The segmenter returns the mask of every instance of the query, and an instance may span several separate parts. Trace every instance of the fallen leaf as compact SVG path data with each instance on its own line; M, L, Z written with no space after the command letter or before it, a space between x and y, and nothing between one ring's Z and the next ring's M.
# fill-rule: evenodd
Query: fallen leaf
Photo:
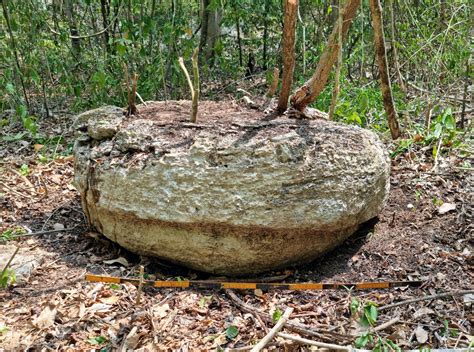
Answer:
M43 148L44 146L41 144L34 144L34 148L35 152L37 152Z
M62 230L66 227L62 224L60 223L56 223L53 225L53 229L56 230Z
M254 293L257 297L262 297L263 295L263 291L260 289L256 289L255 288Z
M168 314L169 308L169 304L166 303L164 304L153 308L154 316L156 317L163 318Z
M112 305L116 303L120 300L120 297L116 296L111 296L109 297L101 298L100 301L101 302L105 304L109 304Z
M96 303L87 309L90 311L95 312L106 312L110 310L111 306L111 305L100 303Z
M125 258L121 257L117 257L119 258L104 261L105 264L114 264L116 263L121 264L121 265L126 267L130 265L129 264L128 262Z
M434 311L432 309L425 307L423 307L415 312L413 316L414 318L418 318L423 316L426 315L434 314Z
M39 315L37 318L33 319L32 324L36 327L40 329L44 329L49 327L53 325L56 316L57 310L54 306L50 305L47 305Z
M443 203L438 209L438 213L442 215L448 212L456 209L456 205L453 203Z
M138 344L140 336L137 334L137 330L138 330L137 326L134 326L128 334L125 339L122 346L124 351L133 350L134 350Z
M418 326L415 330L415 335L418 342L418 343L423 344L427 342L428 340L428 332L425 330L424 330L422 326Z

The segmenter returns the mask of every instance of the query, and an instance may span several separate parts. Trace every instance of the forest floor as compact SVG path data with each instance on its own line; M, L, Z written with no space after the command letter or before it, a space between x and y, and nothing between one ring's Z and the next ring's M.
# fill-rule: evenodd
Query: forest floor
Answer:
M376 341L380 338L387 349L391 340L402 349L425 347L436 348L466 348L473 340L474 294L468 294L434 298L390 307L392 303L454 290L472 290L474 281L473 222L474 176L471 169L463 166L466 160L455 152L440 157L438 170L433 172L431 150L416 149L393 160L390 198L379 218L367 224L337 249L308 265L290 268L282 272L271 272L252 279L259 280L284 276L284 282L353 282L398 280L423 280L422 287L363 291L336 290L314 291L234 291L165 289L145 288L141 303L136 303L137 288L128 284L121 285L86 282L84 276L87 272L117 276L137 276L139 265L144 265L148 279L173 280L179 278L207 280L210 276L155 259L136 256L87 228L79 197L73 186L73 157L66 154L73 137L69 129L72 117L44 120L40 128L43 133L62 135L65 141L51 147L57 155L54 159L44 157L43 152L49 146L21 141L0 142L0 231L4 240L0 243L0 265L1 269L18 246L19 250L12 263L18 280L11 288L0 290L0 350L115 350L119 348L142 350L247 350L265 335L272 324L260 312L276 315L287 307L295 308L289 322L304 325L300 336L316 341L345 345L352 344L364 331L360 329L358 313L351 314L351 308L370 306L370 301L377 304L378 319L368 333ZM276 350L297 351L310 349L277 336L268 347ZM52 230L64 231L12 238L20 228L29 232ZM295 329L285 327L284 331L295 335ZM368 342L366 348L374 348L374 343Z

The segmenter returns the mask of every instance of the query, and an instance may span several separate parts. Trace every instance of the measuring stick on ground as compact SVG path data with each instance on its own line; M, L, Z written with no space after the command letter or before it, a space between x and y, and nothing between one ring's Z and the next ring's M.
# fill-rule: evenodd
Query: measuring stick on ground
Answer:
M262 283L240 282L212 281L187 280L177 281L159 281L143 280L143 286L149 286L157 288L187 288L210 289L260 289L265 290L269 289L292 290L319 290L342 289L354 289L358 290L381 289L385 289L397 287L420 287L423 281L396 281L374 282L346 283L313 283L309 282L305 283ZM129 283L138 286L140 283L140 279L126 278L86 274L85 280L92 282L114 283L118 284Z

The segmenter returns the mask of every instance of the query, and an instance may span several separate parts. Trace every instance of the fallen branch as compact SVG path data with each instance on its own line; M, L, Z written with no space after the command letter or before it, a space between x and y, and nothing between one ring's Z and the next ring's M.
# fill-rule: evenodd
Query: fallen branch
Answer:
M350 346L348 347L332 344L320 342L315 341L284 333L278 333L277 336L297 342L301 344L315 346L332 350L336 350L351 351L351 347Z
M287 308L286 308L284 313L275 325L262 340L261 340L253 347L251 351L254 352L258 352L262 350L274 337L283 327L289 318L292 312L293 312L293 308L289 307Z
M345 335L337 333L332 331L326 330L321 330L322 333L315 331L310 327L306 325L299 323L286 322L285 325L286 328L294 332L304 335L314 337L328 341L333 341L337 339L341 341L347 341L351 340L357 336L351 335ZM226 294L232 299L236 306L244 312L254 315L259 315L264 321L271 322L273 321L271 315L261 311L248 305L244 302L231 290L225 290ZM332 335L331 337L328 337L323 334L324 333Z
M382 306L377 309L380 311L408 304L426 300L430 300L447 297L461 296L469 294L474 294L474 290L462 290L458 291L446 292L417 298L409 299L402 301Z
M14 235L10 237L10 240L23 237L29 237L38 235L42 235L70 231L76 228L78 226L74 226L76 227L53 230L43 231L29 233ZM4 238L3 241L6 241Z
M381 331L399 322L400 322L400 317L396 317L371 329L371 332L376 332Z

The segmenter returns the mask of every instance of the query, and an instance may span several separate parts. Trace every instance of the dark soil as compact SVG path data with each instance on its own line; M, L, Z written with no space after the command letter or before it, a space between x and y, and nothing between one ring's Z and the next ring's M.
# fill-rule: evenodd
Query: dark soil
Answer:
M251 345L263 337L271 324L262 325L255 316L244 312L222 291L202 290L146 289L141 303L136 304L137 289L130 285L113 285L85 282L84 273L89 272L126 277L138 275L139 265L144 265L148 279L173 280L179 278L209 280L209 275L150 258L136 256L87 228L77 193L71 185L73 170L72 157L64 156L44 163L38 162L38 146L21 142L2 142L0 196L0 231L18 227L33 231L67 228L65 232L32 236L0 243L2 266L18 244L20 248L14 269L26 264L21 259L29 255L36 259L35 265L11 287L0 291L0 330L0 346L7 350L89 350L94 348L112 350L122 347L146 350L212 350L218 348L234 348ZM390 198L380 217L368 223L336 250L308 265L288 268L284 271L266 273L250 280L267 280L272 277L286 277L285 282L340 282L402 280L423 280L422 288L400 288L366 291L236 291L237 295L254 308L271 314L288 306L295 307L290 321L304 324L323 335L315 340L343 344L351 343L360 332L359 315L351 315L350 304L357 299L362 306L371 300L381 306L411 298L453 290L472 289L474 280L473 231L473 174L462 168L455 168L461 158L453 153L443 158L448 162L436 172L421 171L420 165L430 162L421 150L408 157L397 157L393 163ZM442 348L466 347L472 339L473 319L473 295L428 300L388 309L380 308L377 326L398 316L398 321L376 333L375 338L390 339L404 349L421 347ZM275 350L304 350L308 349L277 339ZM231 103L212 119L224 122L228 109L240 110L237 105ZM66 139L58 148L58 155L66 149L72 138L65 132ZM238 336L230 338L227 332L230 325L238 328ZM443 214L442 204L454 204L456 208ZM29 172L22 175L19 171L22 164L28 165ZM45 133L51 133L52 124L42 127ZM152 114L155 106L140 111Z

